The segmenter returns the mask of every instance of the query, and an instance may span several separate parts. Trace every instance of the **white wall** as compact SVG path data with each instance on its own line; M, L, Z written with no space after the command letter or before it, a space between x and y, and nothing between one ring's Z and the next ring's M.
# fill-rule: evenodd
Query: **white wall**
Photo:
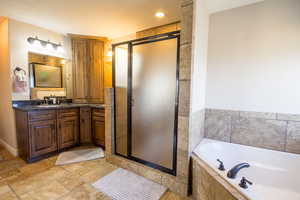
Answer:
M218 13L211 15L210 22L208 63L206 105L208 108L271 112L300 114L300 94L299 90L300 82L300 0L267 0L259 3Z
M21 22L15 20L9 19L9 32L10 52L11 74L13 77L13 71L17 66L22 68L28 73L28 52L31 52L48 55L60 57L68 59L71 59L71 45L70 38L64 35L47 30L39 27ZM40 39L45 40L49 40L55 43L61 43L63 46L63 52L54 51L48 50L42 47L38 48L28 43L27 40L28 37L35 37L36 35ZM22 93L13 93L13 100L25 100L30 99L29 83L26 92Z
M192 112L196 112L205 108L205 96L206 84L207 62L207 57L208 37L209 21L209 17L208 12L206 8L206 0L196 0L194 6L194 16L193 25L194 29L193 32L192 63L192 75L191 104Z
M0 89L1 93L0 98L0 143L8 149L11 153L15 155L17 151L16 150L17 143L16 140L15 130L14 113L12 109L12 105L11 101L12 97L12 89L9 83L11 82L10 76L9 57L9 53L8 30L8 19L0 16Z

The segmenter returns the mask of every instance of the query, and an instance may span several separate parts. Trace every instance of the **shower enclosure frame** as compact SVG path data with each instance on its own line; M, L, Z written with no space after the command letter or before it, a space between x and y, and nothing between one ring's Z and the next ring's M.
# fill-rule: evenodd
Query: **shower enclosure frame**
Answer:
M177 155L178 115L179 93L179 76L180 54L180 31L171 32L142 38L128 41L114 44L112 44L113 57L112 66L112 77L114 97L114 103L113 101L114 109L114 145L114 154L122 157L145 165L150 167L176 176L177 164ZM162 41L172 39L177 39L176 76L176 92L174 102L175 100L175 110L173 138L173 148L172 169L167 168L151 162L138 158L131 156L132 144L132 72L133 58L132 60L133 46L134 46ZM127 156L117 152L117 147L116 126L117 128L116 119L116 73L115 52L115 48L122 45L128 45L128 57L127 92L127 132L128 136L127 151Z

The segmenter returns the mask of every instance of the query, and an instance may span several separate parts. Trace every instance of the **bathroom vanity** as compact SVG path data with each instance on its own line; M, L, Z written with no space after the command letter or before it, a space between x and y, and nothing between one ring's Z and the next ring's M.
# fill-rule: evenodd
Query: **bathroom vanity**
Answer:
M28 162L33 162L57 153L78 145L93 144L105 148L105 135L104 112L104 105L82 104L65 104L67 105L47 106L27 106L15 107L17 137L20 157L21 157Z

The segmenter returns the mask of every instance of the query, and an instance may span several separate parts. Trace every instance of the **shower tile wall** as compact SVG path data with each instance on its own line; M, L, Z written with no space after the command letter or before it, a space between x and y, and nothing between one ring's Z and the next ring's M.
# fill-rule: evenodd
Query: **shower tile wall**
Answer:
M205 120L205 137L208 138L228 142L263 148L300 154L300 115L294 115L275 113L248 112L244 111L219 110L215 109L206 109Z

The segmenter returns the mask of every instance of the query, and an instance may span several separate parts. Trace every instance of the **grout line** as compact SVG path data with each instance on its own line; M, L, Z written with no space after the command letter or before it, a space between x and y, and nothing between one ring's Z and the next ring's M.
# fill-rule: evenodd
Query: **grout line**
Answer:
M289 121L286 121L285 133L285 137L284 141L285 139L284 144L284 151L287 152L287 143L288 133L288 129Z
M17 199L21 200L21 198L10 185L11 184L7 184L7 185L13 193L17 198Z

